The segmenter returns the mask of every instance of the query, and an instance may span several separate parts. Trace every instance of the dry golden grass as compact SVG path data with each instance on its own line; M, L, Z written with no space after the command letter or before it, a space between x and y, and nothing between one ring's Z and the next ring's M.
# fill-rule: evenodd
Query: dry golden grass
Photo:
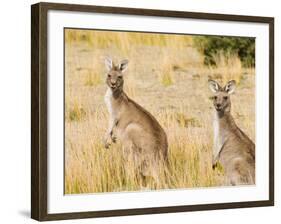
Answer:
M237 91L232 97L232 113L238 125L255 141L255 116L254 85L255 79L254 70L242 68L241 63L235 55L224 56L220 54L216 60L219 66L215 68L205 67L203 63L203 56L193 47L192 36L131 33L77 30L66 30L65 69L65 114L65 190L66 194L141 190L141 181L132 165L123 163L123 154L120 141L107 150L103 145L103 138L107 128L108 114L103 99L106 90L105 77L104 57L109 55L118 60L125 58L129 58L129 67L125 74L125 91L133 99L153 114L166 131L169 143L169 166L163 166L160 171L157 183L151 181L148 186L152 189L167 189L199 187L222 186L223 172L219 170L212 170L211 161L213 139L212 124L213 110L207 83L208 78L213 77L223 84L229 79L236 79L239 83Z
M238 56L237 54L229 54L231 53L224 54L223 52L219 52L218 54L213 56L215 62L217 66L218 67L209 67L213 76L220 76L214 78L219 78L221 79L223 83L225 83L230 80L235 80L239 84L243 76L243 70L241 61Z

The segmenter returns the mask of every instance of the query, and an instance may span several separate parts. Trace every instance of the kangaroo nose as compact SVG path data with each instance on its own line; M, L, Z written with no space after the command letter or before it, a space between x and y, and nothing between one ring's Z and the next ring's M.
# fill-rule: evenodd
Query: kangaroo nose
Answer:
M215 105L219 108L221 107L221 104L219 104Z

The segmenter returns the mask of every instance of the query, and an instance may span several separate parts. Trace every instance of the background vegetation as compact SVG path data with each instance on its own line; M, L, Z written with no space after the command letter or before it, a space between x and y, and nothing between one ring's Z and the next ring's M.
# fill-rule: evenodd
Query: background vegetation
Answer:
M204 63L207 65L212 65L216 66L216 55L223 53L225 56L230 57L233 55L237 55L242 63L243 67L255 67L255 38L232 37L210 36L198 36L194 38L195 47L200 50L204 55Z
M197 187L222 186L224 177L222 169L213 170L211 165L213 138L212 124L213 112L212 102L208 99L211 95L208 88L207 81L211 77L223 84L230 79L235 79L238 83L237 93L232 96L232 113L239 126L254 140L256 135L254 130L255 122L255 76L254 63L244 63L238 49L244 49L242 43L249 41L246 37L239 41L232 38L231 43L236 43L231 50L216 50L210 38L195 36L99 31L66 29L65 34L65 179L65 194L101 192L130 191L142 190L141 183L132 166L122 163L123 154L120 142L106 150L103 145L103 138L107 128L108 114L103 98L106 91L104 57L111 56L116 62L125 58L129 59L129 66L125 76L125 91L133 99L153 114L166 131L169 143L169 167L163 167L159 175L159 180L157 184L150 182L150 189L166 189ZM211 52L213 63L206 63L206 49ZM224 44L228 41L226 37Z

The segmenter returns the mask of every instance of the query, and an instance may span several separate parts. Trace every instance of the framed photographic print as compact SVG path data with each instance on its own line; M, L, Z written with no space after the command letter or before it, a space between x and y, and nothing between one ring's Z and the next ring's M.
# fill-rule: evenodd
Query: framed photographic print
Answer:
M274 18L263 17L125 8L47 3L32 4L32 67L32 200L31 217L39 221L65 219L130 215L265 206L272 206L274 202Z

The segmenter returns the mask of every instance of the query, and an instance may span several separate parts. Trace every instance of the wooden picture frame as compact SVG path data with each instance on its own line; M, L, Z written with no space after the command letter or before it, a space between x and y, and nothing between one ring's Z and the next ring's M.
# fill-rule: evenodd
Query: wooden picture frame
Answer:
M32 60L31 69L31 131L32 136L31 147L31 158L32 162L31 167L31 218L41 221L67 219L72 219L102 217L163 213L211 210L220 209L270 206L274 206L274 18L268 17L230 15L174 11L168 11L132 8L124 8L82 5L47 3L39 3L31 6L31 38L32 42L31 49L31 56ZM269 106L269 159L268 200L245 201L241 202L188 205L175 206L153 207L122 209L95 211L58 213L49 213L48 210L48 101L48 57L47 53L48 45L48 11L58 11L96 13L138 16L146 17L147 16L153 17L178 18L198 19L216 21L257 23L262 24L268 24L269 28Z

